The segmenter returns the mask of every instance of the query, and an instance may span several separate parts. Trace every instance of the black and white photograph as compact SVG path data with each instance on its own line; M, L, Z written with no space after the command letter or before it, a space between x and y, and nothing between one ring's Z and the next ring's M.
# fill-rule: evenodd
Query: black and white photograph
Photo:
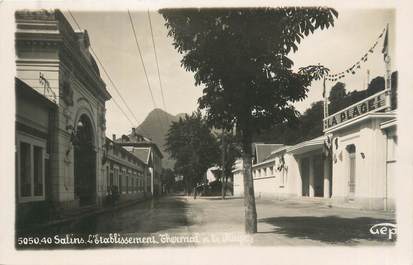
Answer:
M412 32L401 20L403 12L397 1L388 1L386 5L352 5L295 3L291 4L208 5L159 2L155 5L123 2L118 5L57 3L37 1L16 4L3 0L0 8L12 21L3 24L5 40L10 43L10 60L1 61L2 70L8 68L7 85L3 87L10 95L2 99L5 121L4 135L10 134L1 154L10 171L4 171L2 187L11 196L5 205L11 223L3 240L12 249L13 257L25 256L25 260L7 259L6 250L1 262L7 264L38 264L30 256L64 255L52 264L82 264L87 261L75 258L78 253L100 257L86 264L112 264L135 263L133 259L118 260L111 256L125 252L138 255L143 264L155 264L151 257L164 258L163 264L223 264L242 263L247 251L267 250L265 264L278 264L277 256L290 263L333 264L328 255L341 257L339 264L411 264L412 231L400 229L399 223L411 229L412 179L411 139L407 136L411 119L406 113L410 107L411 84L402 78L411 78L404 63L411 51L404 53L404 36ZM165 250L187 252L209 250L201 255L183 260L167 257ZM213 252L210 248L222 251L237 249L233 254L214 255L217 262L208 261ZM243 261L258 262L259 256L252 254ZM305 259L303 252L317 250ZM296 263L290 261L296 255L302 258ZM102 257L107 251L112 251L107 260ZM351 263L352 251L357 251Z

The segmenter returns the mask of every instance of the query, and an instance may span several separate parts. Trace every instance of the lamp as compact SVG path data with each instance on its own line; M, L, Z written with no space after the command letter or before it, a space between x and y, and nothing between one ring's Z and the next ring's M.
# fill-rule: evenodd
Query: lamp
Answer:
M77 127L78 129L83 127L84 125L82 121L80 119L77 124Z

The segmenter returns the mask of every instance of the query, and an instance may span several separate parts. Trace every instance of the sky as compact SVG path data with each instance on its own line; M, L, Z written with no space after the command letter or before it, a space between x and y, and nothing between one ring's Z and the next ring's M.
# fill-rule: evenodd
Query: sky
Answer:
M156 107L161 108L174 115L181 113L189 113L197 109L197 100L202 94L202 87L195 87L193 73L185 71L181 66L180 61L182 57L174 48L172 44L172 38L167 36L167 31L163 17L153 10L149 13L152 25L165 103L162 102L162 92L160 87L148 16L148 12L140 11L131 11L132 18L155 102L151 98L151 93L147 83L144 71L135 41L129 17L127 12L72 12L80 27L88 31L92 48L95 52L131 110L133 115L127 109L101 68L100 73L114 99L108 101L106 105L107 135L130 133L132 125L113 102L115 99L135 126L139 125L145 118L150 111ZM300 67L319 63L329 68L332 73L342 72L355 63L363 56L374 43L389 22L390 42L390 53L394 59L395 35L395 12L390 9L337 9L339 16L332 28L316 31L304 39L298 47L298 51L289 55L294 62L295 71ZM383 38L379 42L374 53L370 55L368 61L361 64L361 69L354 75L349 75L339 81L345 83L348 91L366 89L367 68L370 72L370 80L376 76L384 74L385 68L381 51ZM313 103L322 99L322 81L313 81L306 100L294 104L301 113ZM77 27L68 13L63 12L75 30ZM391 69L396 70L393 58ZM327 82L327 89L335 83Z

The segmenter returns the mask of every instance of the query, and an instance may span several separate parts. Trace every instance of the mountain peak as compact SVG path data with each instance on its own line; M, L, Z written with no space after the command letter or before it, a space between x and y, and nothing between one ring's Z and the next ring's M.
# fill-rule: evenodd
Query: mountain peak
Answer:
M179 120L179 117L185 116L185 113L181 113L176 115L175 116L159 108L156 108L149 112L147 116L144 120L140 125L136 127L136 132L140 134L145 137L150 138L152 142L156 143L159 148L164 156L162 163L164 168L174 168L175 161L169 157L169 154L165 150L165 138L172 122L175 122Z

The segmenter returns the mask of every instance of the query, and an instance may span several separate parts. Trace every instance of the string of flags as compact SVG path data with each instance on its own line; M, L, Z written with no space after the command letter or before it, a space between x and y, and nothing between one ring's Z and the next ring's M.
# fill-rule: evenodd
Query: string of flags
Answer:
M378 44L379 41L383 36L386 30L386 27L380 34L376 40L375 42L361 58L361 59L348 68L344 71L339 73L325 75L325 80L331 81L335 81L339 80L349 74L355 74L357 70L361 68L361 64L367 61L370 53L374 53L374 50Z

